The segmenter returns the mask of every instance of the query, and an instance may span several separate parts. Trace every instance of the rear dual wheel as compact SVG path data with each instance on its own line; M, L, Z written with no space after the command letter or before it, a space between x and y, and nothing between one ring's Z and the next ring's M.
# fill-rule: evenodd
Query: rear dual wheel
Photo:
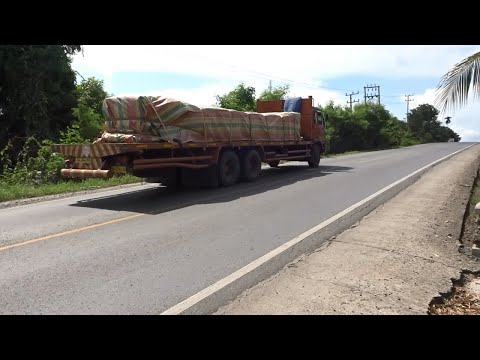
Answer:
M242 158L242 175L241 173L242 180L250 182L256 180L260 176L261 172L261 162L262 164L261 158L257 150L253 149L249 149Z
M257 150L253 149L249 149L241 158L232 150L227 150L222 153L218 165L218 176L220 185L225 187L233 185L241 179L245 181L254 181L261 175L261 158Z
M218 165L218 174L220 185L225 187L233 185L239 180L241 171L240 166L240 160L238 156L233 150L227 150L222 153Z

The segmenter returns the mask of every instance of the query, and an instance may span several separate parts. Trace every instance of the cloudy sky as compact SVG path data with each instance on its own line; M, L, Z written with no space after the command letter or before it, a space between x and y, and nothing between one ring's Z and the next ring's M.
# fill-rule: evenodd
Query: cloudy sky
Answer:
M363 102L365 85L380 85L381 102L399 119L405 119L407 104L404 96L412 93L410 109L422 103L434 104L435 90L442 75L462 59L480 50L480 45L404 45L375 46L371 45L206 45L84 45L84 55L78 54L73 59L73 67L84 78L92 76L103 79L107 91L116 95L140 94L145 95L160 95L177 98L201 106L211 106L215 104L215 96L225 94L241 82L256 89L257 97L270 83L274 86L290 84L290 96L313 96L316 103L322 105L331 100L339 104L345 104L348 99L345 93L360 92L352 98ZM462 136L462 141L480 141L480 101L470 101L467 108L439 116L442 121L445 116L452 116L451 128Z

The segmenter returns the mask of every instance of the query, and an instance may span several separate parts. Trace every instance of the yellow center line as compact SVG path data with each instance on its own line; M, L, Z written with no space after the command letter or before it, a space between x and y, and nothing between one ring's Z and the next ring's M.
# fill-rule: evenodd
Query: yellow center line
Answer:
M38 238L0 247L0 251L2 251L22 246L29 244L51 239L54 238L66 235L68 235L95 228L111 224L128 220L144 216L147 214L141 213L142 214L137 214L111 220L104 222L91 225L70 230L58 233L45 236Z

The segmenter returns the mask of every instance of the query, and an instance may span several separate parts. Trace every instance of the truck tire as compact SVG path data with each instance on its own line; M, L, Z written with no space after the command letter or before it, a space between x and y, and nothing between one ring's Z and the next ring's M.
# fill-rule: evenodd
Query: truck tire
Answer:
M280 160L276 160L268 162L269 166L273 168L277 168L279 166L280 162Z
M219 181L221 186L230 186L235 184L239 180L240 174L240 161L238 156L233 150L227 150L222 153L218 166L218 171Z
M321 154L321 149L319 144L314 144L312 147L310 160L308 162L309 167L312 168L316 168L319 166Z
M249 149L242 158L242 180L250 182L256 180L260 176L261 172L261 162L262 164L261 158L257 150L253 149Z

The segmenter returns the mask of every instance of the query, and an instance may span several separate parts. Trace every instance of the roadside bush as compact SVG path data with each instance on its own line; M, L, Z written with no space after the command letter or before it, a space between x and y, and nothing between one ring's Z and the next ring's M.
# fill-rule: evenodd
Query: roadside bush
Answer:
M16 184L20 183L32 185L38 185L46 183L52 183L60 181L60 171L64 162L64 157L53 152L51 147L52 142L46 139L40 143L33 137L29 137L25 142L20 151L17 151L14 146L14 141L10 140L5 148L0 151L0 162L1 166L0 177L0 181L9 184Z

